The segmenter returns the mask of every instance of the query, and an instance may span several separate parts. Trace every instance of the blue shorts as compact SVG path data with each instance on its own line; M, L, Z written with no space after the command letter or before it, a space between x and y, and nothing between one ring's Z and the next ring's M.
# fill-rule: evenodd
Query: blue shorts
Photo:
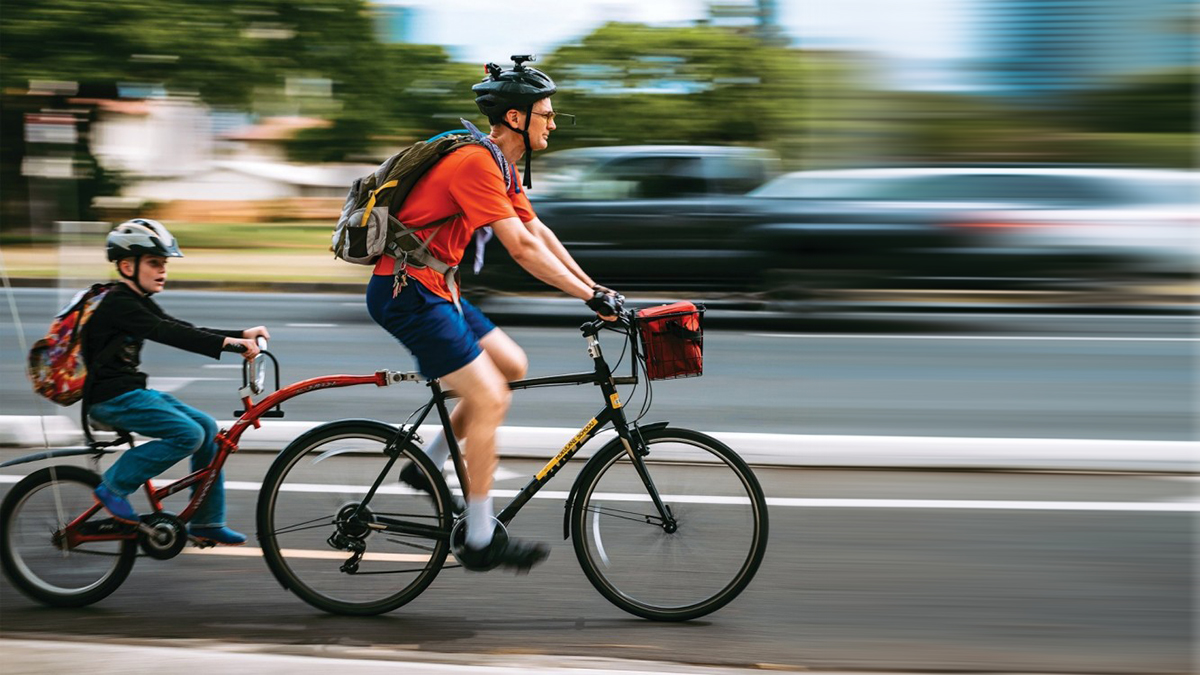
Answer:
M410 351L416 359L419 371L425 378L436 379L453 372L467 365L482 353L479 340L496 328L495 324L466 299L460 299L462 313L449 301L438 296L410 277L407 284L396 297L392 298L393 276L373 275L367 287L366 301L370 316Z

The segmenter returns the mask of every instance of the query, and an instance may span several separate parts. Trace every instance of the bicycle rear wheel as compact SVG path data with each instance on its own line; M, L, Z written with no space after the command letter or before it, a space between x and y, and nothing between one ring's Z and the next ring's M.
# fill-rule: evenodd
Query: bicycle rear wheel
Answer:
M257 506L258 535L266 562L280 583L312 606L334 614L367 615L386 613L412 600L432 582L447 558L451 516L450 495L440 472L414 443L402 449L398 460L368 505L361 504L389 457L383 451L396 434L395 427L372 420L342 420L317 427L293 441L273 463L263 483ZM433 498L397 482L399 470L412 460L436 488ZM426 534L404 534L382 529L395 521L426 529ZM435 531L448 534L442 538L432 536Z
M6 496L0 508L0 563L6 576L16 588L31 598L47 605L61 607L79 607L94 603L113 593L128 576L136 560L137 545L134 539L83 542L75 546L68 546L63 535L64 528L95 505L93 491L100 482L100 477L92 471L73 466L54 466L38 470L17 483ZM100 522L110 531L122 527L113 523L107 513L101 510L81 526L102 535Z
M668 428L642 432L649 454L642 458L649 479L666 506L671 518L664 520L652 500L641 474L619 441L602 448L581 475L572 508L571 530L575 551L586 576L602 595L624 610L647 619L681 621L709 614L732 600L749 584L764 557L768 531L768 514L762 490L748 466L729 447L702 433L681 429Z

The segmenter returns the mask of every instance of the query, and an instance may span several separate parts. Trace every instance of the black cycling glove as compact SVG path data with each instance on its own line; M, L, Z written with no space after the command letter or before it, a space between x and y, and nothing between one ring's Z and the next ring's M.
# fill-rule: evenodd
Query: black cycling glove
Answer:
M621 304L620 296L616 294L609 294L602 291L596 291L591 299L586 301L586 305L602 317L615 317L619 315L619 311Z

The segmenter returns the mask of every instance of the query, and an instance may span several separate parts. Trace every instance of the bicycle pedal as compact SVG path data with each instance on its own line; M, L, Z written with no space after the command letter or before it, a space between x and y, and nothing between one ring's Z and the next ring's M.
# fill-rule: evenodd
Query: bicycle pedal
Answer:
M214 548L217 544L215 541L207 539L198 538L193 536L189 536L188 539L192 545L200 549Z

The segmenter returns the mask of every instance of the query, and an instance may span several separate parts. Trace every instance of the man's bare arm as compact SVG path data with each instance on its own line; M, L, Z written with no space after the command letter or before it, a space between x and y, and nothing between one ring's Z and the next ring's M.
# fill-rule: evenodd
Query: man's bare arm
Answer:
M585 285L592 289L597 285L580 267L550 228L543 223L540 219L535 217L533 220L525 222L524 226L533 234L539 238L550 252L573 274Z
M531 232L516 216L491 223L496 236L512 257L521 267L540 280L572 296L586 301L592 298L593 292L589 283L585 283L586 276L580 270L578 274L567 266L547 245L543 238ZM559 242L558 247L563 248Z

